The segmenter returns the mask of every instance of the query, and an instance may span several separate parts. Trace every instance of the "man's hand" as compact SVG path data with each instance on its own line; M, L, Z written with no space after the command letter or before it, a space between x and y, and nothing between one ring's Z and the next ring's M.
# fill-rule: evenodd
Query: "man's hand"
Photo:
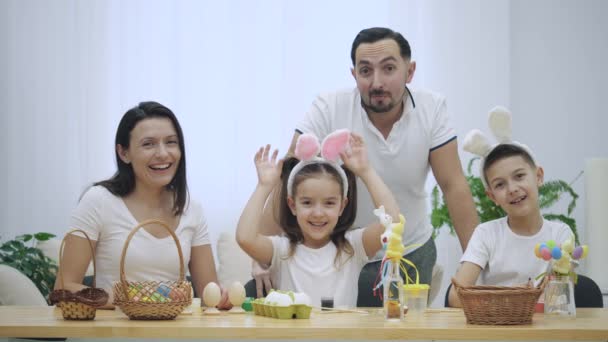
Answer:
M226 309L224 310L230 309L233 307L232 303L230 303L227 290L223 288L221 288L221 299L216 308L221 309Z
M264 267L254 260L252 262L252 276L255 280L256 284L256 288L257 298L260 298L264 296L264 288L267 294L272 288L272 284L270 278L270 273L267 267Z

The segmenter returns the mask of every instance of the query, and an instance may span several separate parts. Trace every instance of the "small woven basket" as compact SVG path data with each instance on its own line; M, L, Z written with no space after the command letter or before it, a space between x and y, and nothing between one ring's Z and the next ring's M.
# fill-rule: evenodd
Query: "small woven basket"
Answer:
M546 277L538 287L516 286L512 287L508 286L473 286L465 287L461 285L452 277L452 282L462 305L466 318L468 324L489 325L514 325L531 324L536 304L540 296L543 291L547 281Z
M82 230L77 229L69 232L65 235L60 246L59 255L60 264L62 264L63 250L67 236L72 233L77 232L81 232L86 238L89 244L91 250L94 270L93 280L91 288L85 288L77 292L73 293L65 288L63 276L62 267L59 267L58 275L61 288L53 291L50 296L51 304L54 304L61 309L63 318L67 320L94 320L97 308L106 304L108 300L109 296L107 292L100 288L96 288L96 265L94 249L88 235Z
M121 256L120 267L120 282L116 282L113 287L114 299L114 304L120 307L123 312L132 320L168 320L176 318L185 308L191 305L192 301L192 291L191 284L185 280L185 274L183 256L179 240L171 228L164 222L157 220L149 220L139 223L130 233L124 245ZM155 281L133 282L127 281L124 269L125 257L130 242L135 233L140 229L148 224L158 224L165 228L172 236L174 240L178 251L180 266L180 272L178 281Z

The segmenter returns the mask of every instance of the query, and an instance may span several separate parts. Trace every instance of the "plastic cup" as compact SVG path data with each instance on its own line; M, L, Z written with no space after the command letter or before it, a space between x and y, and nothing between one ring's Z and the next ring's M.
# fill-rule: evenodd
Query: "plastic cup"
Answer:
M429 284L407 284L403 285L404 303L407 306L408 310L406 315L406 319L416 319L422 317L427 308L428 300Z

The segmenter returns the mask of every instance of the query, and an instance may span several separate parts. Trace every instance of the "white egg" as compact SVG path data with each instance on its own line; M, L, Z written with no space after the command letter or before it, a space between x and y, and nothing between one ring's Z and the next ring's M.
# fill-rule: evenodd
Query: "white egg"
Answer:
M237 282L239 281L235 282L229 287L228 291L229 301L235 306L240 306L245 300L246 294L244 286L239 282Z
M289 306L293 304L293 302L290 296L286 294L282 293L278 293L276 297L276 299L274 305L283 307L285 306Z
M274 305L277 299L277 297L279 293L275 291L271 291L266 297L264 302L266 303L264 304L269 304Z
M211 282L206 285L206 286L203 291L203 300L206 306L209 307L214 307L220 303L221 299L221 291L219 287L216 283L212 282Z
M296 292L295 294L294 292L294 304L301 304L309 306L311 301L309 296L305 293Z

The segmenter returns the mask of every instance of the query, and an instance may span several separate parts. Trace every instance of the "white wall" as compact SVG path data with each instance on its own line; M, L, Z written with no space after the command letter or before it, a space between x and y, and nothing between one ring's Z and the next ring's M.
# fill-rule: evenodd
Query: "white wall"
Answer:
M534 150L544 167L546 179L561 179L571 182L584 168L586 158L608 157L608 145L603 137L608 126L608 117L605 104L608 87L606 81L608 77L608 25L604 17L608 10L608 2L596 0L578 1L515 1L511 3L511 47L510 51L511 67L511 98L513 113L525 119L513 121L515 138L523 140ZM574 213L582 243L586 242L584 175L572 185L574 189L581 196ZM608 241L595 242L604 247ZM562 207L565 208L566 201L562 199Z
M123 113L139 101L153 99L167 105L177 114L185 131L190 191L206 208L212 234L233 228L256 179L251 160L255 147L268 142L286 150L294 127L319 91L355 85L349 72L351 41L360 29L372 26L388 26L402 32L410 41L418 67L413 85L444 93L460 138L471 128L486 129L486 111L496 104L510 106L514 114L514 136L532 146L542 158L548 178L572 179L582 168L584 157L608 155L599 130L607 125L600 101L606 92L607 32L608 26L600 19L607 6L603 1L445 1L385 0L373 2L358 1L174 1L62 0L58 1L6 0L0 2L0 99L2 147L6 167L0 168L0 237L7 238L26 232L47 231L62 234L82 189L93 181L109 177L115 169L112 144L117 124ZM454 236L440 235L438 260L446 269L446 281L454 271L461 252ZM580 226L584 226L582 202L575 214ZM574 187L584 197L581 180ZM471 156L463 152L461 158L465 164Z

